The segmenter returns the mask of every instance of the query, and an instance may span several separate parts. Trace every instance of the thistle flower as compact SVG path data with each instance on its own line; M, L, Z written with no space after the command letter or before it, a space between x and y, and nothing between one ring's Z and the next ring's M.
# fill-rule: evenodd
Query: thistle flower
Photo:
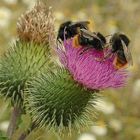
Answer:
M28 42L32 42L33 41L35 43L48 44L53 45L55 37L54 26L54 18L52 14L51 8L47 8L45 4L43 2L39 1L37 1L36 5L29 11L22 15L19 19L17 23L17 30L18 36L20 40Z
M123 86L125 83L128 75L126 70L124 69L120 69L118 70L114 68L113 61L115 56L113 54L112 57L107 58L103 61L98 61L98 59L103 58L104 53L100 51L98 51L94 49L89 49L88 51L82 52L85 50L80 46L77 48L74 47L72 41L73 43L73 39L69 39L71 40L65 40L64 43L64 49L61 47L58 48L58 53L61 61L64 65L69 71L72 75L75 81L76 81L82 84L86 87L90 89L98 89L113 88L117 88Z
M84 126L88 123L84 118L88 118L90 110L93 110L90 112L95 112L95 105L97 101L97 94L94 93L101 89L109 88L110 87L115 88L123 86L127 77L127 73L125 69L123 70L118 70L114 68L113 61L115 56L113 55L104 61L98 61L98 58L102 58L104 54L100 51L93 49L83 52L83 48L79 46L76 49L73 45L73 37L72 39L64 41L64 46L60 45L60 48L58 45L58 53L61 60L65 67L63 68L57 67L57 69L50 69L45 71L41 76L37 77L30 82L29 82L27 90L27 99L26 97L27 105L27 109L30 113L32 117L34 122L39 126L49 126L49 128L54 128L58 130L69 128L68 129L75 127L79 129L81 125ZM89 106L93 106L90 109Z

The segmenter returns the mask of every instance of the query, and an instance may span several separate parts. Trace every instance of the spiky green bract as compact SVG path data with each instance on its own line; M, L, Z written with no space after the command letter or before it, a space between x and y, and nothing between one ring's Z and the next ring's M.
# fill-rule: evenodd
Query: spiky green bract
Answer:
M49 61L48 55L46 54L48 46L43 46L31 43L16 42L13 47L10 48L4 55L1 59L0 62L0 94L4 96L7 99L9 96L13 104L22 103L24 94L23 94L26 81L27 81L34 76L40 72L41 70L45 65L46 61Z
M48 70L46 71L38 77L34 79L27 84L27 96L26 105L27 109L31 115L34 122L40 127L48 126L50 130L51 128L61 132L66 129L67 130L71 130L72 127L78 129L82 126L85 128L89 123L91 121L89 115L89 114L94 112L95 110L94 105L96 101L97 97L96 93L93 91L86 89L81 85L80 85L75 81L74 81L72 77L67 70L66 70L62 68L58 68L55 70Z

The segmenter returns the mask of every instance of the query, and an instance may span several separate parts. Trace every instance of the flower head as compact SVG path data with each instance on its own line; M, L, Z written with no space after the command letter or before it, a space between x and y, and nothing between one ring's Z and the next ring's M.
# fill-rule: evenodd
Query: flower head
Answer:
M47 44L53 45L52 42L53 44L55 36L54 31L54 18L52 14L51 8L47 8L45 4L43 2L39 1L38 1L34 8L22 15L19 19L17 25L17 30L19 39L25 41L29 42L32 41L36 43Z
M101 89L110 88L115 88L123 86L126 80L127 76L127 71L124 69L119 69L119 70L114 67L113 62L115 55L111 55L113 56L107 58L103 61L98 61L98 59L103 58L104 54L104 52L102 51L98 51L94 49L90 49L86 51L85 52L82 46L79 46L75 48L73 45L73 37L72 39L66 40L64 42L64 50L58 48L58 51L61 61L64 65L70 72L75 80L82 84L86 87L92 89Z

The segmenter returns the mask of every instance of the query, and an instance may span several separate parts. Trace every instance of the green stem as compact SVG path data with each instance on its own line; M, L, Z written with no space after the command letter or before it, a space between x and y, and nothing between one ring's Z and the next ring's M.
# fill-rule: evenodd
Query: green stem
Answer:
M17 127L17 125L19 118L21 115L21 107L19 106L14 106L13 109L11 116L9 125L7 131L7 135L9 139L11 139L13 134L15 131Z

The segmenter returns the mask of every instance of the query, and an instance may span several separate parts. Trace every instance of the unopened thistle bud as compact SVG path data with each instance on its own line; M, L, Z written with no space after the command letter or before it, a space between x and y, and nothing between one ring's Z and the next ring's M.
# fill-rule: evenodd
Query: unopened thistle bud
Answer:
M25 84L30 78L35 76L35 75L41 71L42 67L44 67L47 61L49 61L49 60L48 56L47 58L45 52L46 49L38 45L33 44L29 43L23 43L17 42L14 46L14 47L9 49L1 59L0 62L0 94L4 96L6 99L10 97L12 104L21 104L24 99L24 90Z

